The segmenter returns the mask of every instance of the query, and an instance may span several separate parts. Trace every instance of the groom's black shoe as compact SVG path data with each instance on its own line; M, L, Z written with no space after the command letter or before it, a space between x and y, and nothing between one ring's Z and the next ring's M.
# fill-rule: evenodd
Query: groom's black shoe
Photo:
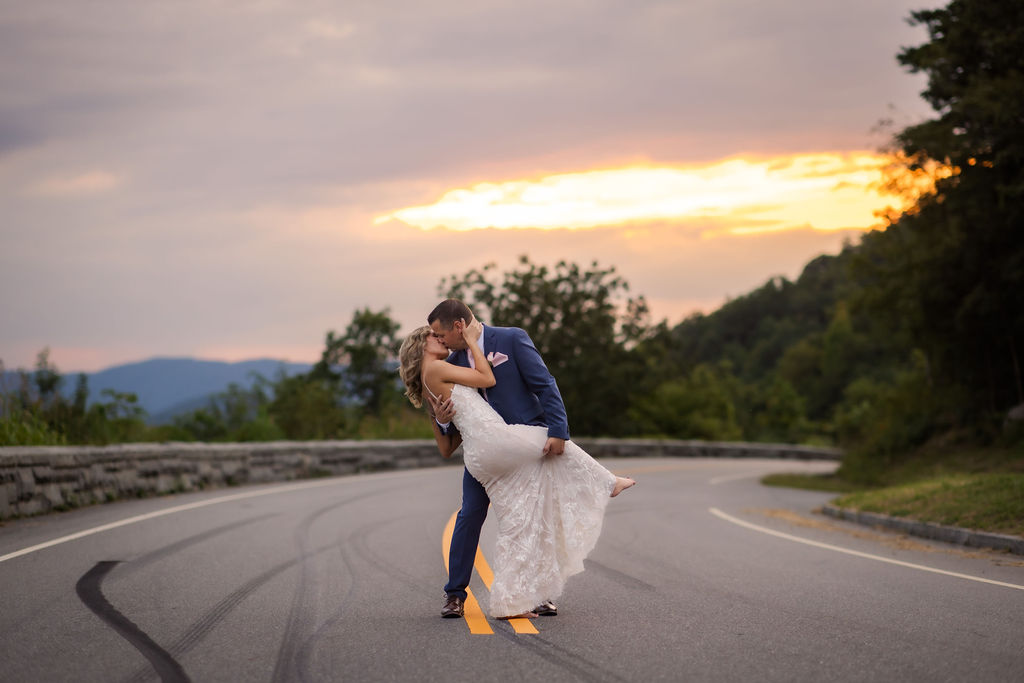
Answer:
M546 601L536 607L533 611L540 616L557 616L558 612L557 608L553 602L549 601Z
M444 607L440 615L444 618L461 618L464 614L464 599L457 596L451 595L447 597L447 599Z

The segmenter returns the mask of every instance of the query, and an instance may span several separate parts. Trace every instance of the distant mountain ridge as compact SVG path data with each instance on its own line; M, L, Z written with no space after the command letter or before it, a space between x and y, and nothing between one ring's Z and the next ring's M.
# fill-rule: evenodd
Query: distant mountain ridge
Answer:
M257 374L273 380L283 371L288 376L308 372L312 363L295 363L272 359L258 359L235 362L213 361L184 357L179 358L157 358L115 366L93 373L87 373L90 402L102 399L102 391L107 389L136 394L140 405L145 409L150 423L169 422L177 414L205 406L210 396L223 391L232 383L247 387L251 386ZM74 390L77 380L77 373L64 374L64 393L70 395ZM4 386L13 387L13 373L9 371Z

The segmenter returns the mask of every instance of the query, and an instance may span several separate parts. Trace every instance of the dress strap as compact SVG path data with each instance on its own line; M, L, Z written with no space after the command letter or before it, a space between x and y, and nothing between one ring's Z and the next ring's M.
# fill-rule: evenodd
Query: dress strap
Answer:
M423 382L422 380L423 386L430 395L435 401L439 400L439 397L432 392L427 384L425 380Z

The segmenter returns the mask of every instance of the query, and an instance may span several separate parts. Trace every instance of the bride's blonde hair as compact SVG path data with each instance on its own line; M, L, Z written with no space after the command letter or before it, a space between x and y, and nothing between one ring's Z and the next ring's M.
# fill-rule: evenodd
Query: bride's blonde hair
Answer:
M422 368L423 354L426 342L432 331L429 326L421 326L408 335L400 347L399 356L400 365L399 374L406 387L405 395L415 407L420 408L422 404L423 385L422 380Z

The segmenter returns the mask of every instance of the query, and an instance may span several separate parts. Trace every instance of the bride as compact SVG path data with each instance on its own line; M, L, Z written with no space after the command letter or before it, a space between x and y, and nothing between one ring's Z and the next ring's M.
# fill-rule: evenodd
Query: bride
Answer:
M548 436L546 427L507 424L478 391L496 385L494 374L478 343L483 325L476 321L464 328L463 336L476 368L460 367L445 361L450 351L425 325L408 335L400 350L400 372L410 401L419 408L428 395L436 400L451 398L456 411L454 419L458 432L444 436L432 419L436 441L443 456L447 458L462 443L466 468L485 488L498 522L494 579L490 593L490 612L495 618L534 617L532 607L560 596L567 578L584 570L583 561L596 544L608 500L636 483L631 479L615 476L570 440L561 455L544 455L543 449Z

